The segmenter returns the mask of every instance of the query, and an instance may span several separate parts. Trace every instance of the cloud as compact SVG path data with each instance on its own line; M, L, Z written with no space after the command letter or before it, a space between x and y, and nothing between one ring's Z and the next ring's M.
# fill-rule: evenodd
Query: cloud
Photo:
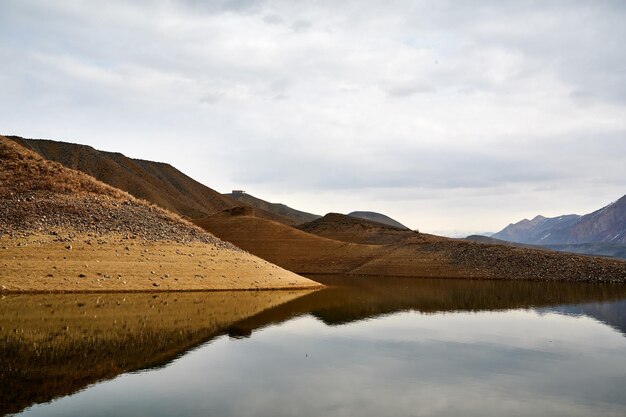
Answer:
M554 211L572 212L590 209L592 195L598 207L623 193L626 122L626 55L622 53L625 30L626 5L620 1L498 1L456 2L362 1L301 3L281 0L108 2L104 9L85 2L6 1L0 3L0 57L4 63L0 83L5 100L0 105L0 120L4 133L76 141L141 157L168 161L210 186L220 189L252 187L283 199L291 191L311 190L310 199L300 197L306 211L332 211L339 195L350 194L355 206L371 202L375 193L394 199L388 206L419 224L448 221L454 229L455 218L439 219L438 214L414 211L403 196L438 195L444 205L461 204L474 211L472 229L490 229L494 213L478 204L488 191L528 195L508 221L525 209L531 215L546 203L543 188L564 190L554 202ZM329 193L326 203L314 197L321 192ZM463 195L463 202L451 199L454 194Z

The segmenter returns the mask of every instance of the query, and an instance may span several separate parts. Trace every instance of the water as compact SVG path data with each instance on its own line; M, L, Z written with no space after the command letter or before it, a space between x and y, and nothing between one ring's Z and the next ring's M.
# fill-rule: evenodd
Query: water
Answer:
M626 286L552 283L390 279L349 279L323 277L332 286L319 292L235 293L143 295L23 296L3 299L0 303L0 320L3 343L2 383L4 411L29 416L372 416L626 416Z

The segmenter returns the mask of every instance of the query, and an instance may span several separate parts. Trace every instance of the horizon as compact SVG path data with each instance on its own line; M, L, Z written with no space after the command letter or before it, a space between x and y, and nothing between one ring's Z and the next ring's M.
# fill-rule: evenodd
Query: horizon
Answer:
M5 96L0 108L0 124L9 135L79 143L130 157L168 163L199 182L222 193L240 188L259 198L315 214L365 210L383 213L419 231L497 232L511 223L541 215L548 217L591 213L626 195L626 56L624 50L626 4L611 1L502 4L491 0L476 2L471 7L452 3L392 2L294 4L280 1L199 2L182 0L127 4L115 0L101 10L82 3L53 4L40 1L8 1L0 5L0 56L5 64L0 80Z

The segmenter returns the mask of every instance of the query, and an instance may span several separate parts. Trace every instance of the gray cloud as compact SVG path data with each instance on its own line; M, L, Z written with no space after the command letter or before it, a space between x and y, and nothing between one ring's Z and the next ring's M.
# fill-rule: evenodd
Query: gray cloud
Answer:
M538 211L583 212L615 199L624 192L626 141L626 57L624 50L626 6L623 1L547 1L408 2L400 0L298 3L284 0L108 2L106 8L83 2L51 2L32 0L6 0L0 4L0 85L4 99L0 106L2 133L76 141L137 156L168 161L212 187L225 190L242 186L319 213L344 207L369 205L397 213L419 227L489 229L499 225L498 214L513 222L518 215L531 216ZM490 193L496 193L503 205L480 207ZM437 208L420 206L419 198L438 198ZM452 205L472 211L471 219L463 218ZM556 191L550 205L548 189Z

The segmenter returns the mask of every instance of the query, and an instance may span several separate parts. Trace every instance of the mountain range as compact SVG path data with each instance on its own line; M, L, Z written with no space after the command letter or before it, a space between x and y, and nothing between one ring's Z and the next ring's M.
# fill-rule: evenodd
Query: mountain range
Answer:
M626 195L616 201L591 213L582 216L574 214L560 216L552 218L537 216L531 220L526 219L509 225L499 232L491 236L491 238L520 243L545 246L550 245L572 245L596 243L626 244Z

